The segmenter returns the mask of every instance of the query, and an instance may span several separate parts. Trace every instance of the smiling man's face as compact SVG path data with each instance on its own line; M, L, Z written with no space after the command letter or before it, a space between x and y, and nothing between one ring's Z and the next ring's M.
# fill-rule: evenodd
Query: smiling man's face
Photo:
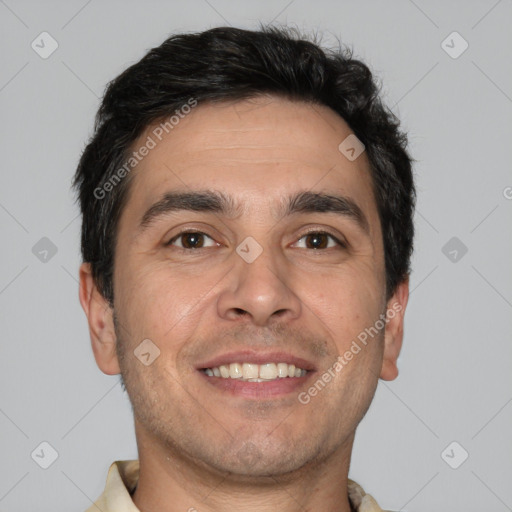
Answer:
M93 347L99 367L108 374L121 372L133 406L140 457L145 450L181 459L210 470L241 475L280 475L319 463L338 453L349 456L356 427L370 404L379 378L394 379L402 335L402 318L407 299L407 283L403 283L386 303L384 248L366 153L350 162L337 147L352 132L345 122L329 108L275 98L261 98L196 107L137 166L118 228L114 280L117 351L112 350L115 337L111 313L93 329ZM339 371L331 371L329 382L305 405L298 398L329 370L363 330L372 327L397 301L403 309ZM151 364L145 366L133 353L148 338L161 352ZM174 194L173 208L165 208L165 194ZM151 133L152 126L139 138L140 146Z

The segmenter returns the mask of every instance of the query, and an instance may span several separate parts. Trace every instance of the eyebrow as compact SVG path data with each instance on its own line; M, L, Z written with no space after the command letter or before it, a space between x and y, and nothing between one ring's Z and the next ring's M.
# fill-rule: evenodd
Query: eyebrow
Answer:
M172 212L187 211L213 213L232 219L240 216L245 209L243 204L237 202L232 198L219 191L211 190L198 190L200 191L187 192L175 191L166 193L144 213L139 224L139 232L141 233L147 229L160 218ZM365 234L369 235L370 231L369 223L361 208L349 197L318 192L302 191L284 198L279 202L277 215L279 219L298 213L335 213L354 222Z

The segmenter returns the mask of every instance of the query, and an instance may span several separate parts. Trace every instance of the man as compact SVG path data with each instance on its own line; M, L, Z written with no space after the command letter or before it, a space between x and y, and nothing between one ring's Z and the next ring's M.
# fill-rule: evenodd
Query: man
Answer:
M106 512L245 511L381 511L375 500L347 477L355 431L372 400L379 378L392 381L398 374L396 363L402 342L413 236L414 185L405 137L393 115L381 104L370 71L345 50L327 51L291 32L267 27L258 32L221 27L197 34L174 35L110 83L97 116L95 132L80 160L75 179L83 217L80 300L88 319L94 358L105 374L120 374L133 406L139 460L112 463L104 493L89 510Z

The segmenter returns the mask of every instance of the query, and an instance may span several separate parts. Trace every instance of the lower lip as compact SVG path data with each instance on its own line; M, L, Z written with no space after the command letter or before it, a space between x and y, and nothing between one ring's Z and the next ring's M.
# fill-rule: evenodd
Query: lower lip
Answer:
M260 382L251 382L238 379L215 377L211 377L199 370L200 375L211 385L220 390L235 396L240 396L250 398L261 398L276 397L293 393L298 393L314 372L309 370L304 377L281 378Z

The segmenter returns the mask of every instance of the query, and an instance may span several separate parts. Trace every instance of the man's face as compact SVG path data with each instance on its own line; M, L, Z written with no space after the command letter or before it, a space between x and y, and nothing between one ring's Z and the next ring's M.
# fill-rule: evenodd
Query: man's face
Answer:
M152 134L152 125L133 147L137 149L151 136L158 144L135 168L128 201L120 219L115 257L114 290L119 364L134 410L138 440L153 444L204 467L246 475L281 474L307 466L352 445L354 431L372 399L385 355L383 329L346 364L305 404L297 398L317 382L351 346L361 332L374 325L386 309L384 257L381 231L365 152L352 162L337 147L352 132L343 120L328 108L274 98L260 98L245 101L195 107L161 142ZM234 212L174 210L156 215L143 230L139 223L150 207L169 193L192 194L202 192L221 194L235 207ZM304 375L259 381L234 378L240 363L243 376L273 376L274 369L292 374L291 364L308 372ZM147 338L159 349L160 355L147 366L133 352ZM367 224L353 213L332 211L332 195L348 199L359 208ZM303 193L302 208L289 207L289 199ZM321 199L314 194L331 195L331 202ZM217 370L230 377L216 377Z

